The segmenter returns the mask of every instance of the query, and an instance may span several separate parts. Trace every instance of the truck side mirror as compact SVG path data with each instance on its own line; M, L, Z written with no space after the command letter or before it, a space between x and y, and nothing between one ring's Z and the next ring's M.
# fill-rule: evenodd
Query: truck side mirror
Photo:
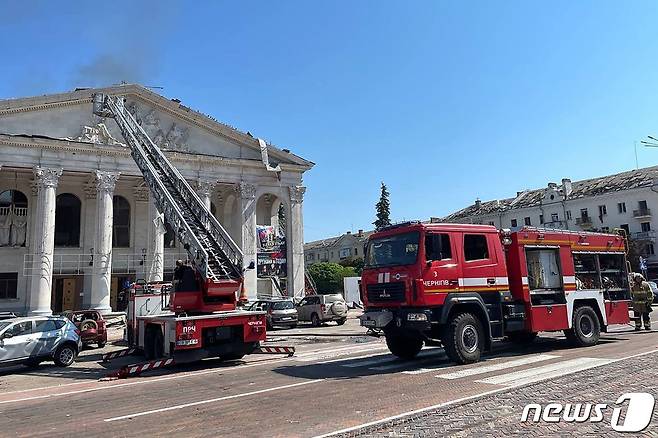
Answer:
M12 332L8 331L3 334L1 338L4 339L12 338L14 336Z

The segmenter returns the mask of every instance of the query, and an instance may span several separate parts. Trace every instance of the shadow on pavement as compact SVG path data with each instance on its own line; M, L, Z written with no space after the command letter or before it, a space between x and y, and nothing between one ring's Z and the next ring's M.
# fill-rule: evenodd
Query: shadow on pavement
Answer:
M338 379L352 379L375 375L395 374L402 371L422 368L437 369L459 366L447 358L442 348L430 349L425 354L412 360L402 360L387 352L357 359L347 357L343 359L331 359L328 363L300 364L277 367L273 371L280 374L292 377L311 379L327 378ZM499 341L494 343L493 351L484 354L482 358L483 363L493 359L521 357L531 354L551 353L578 348L573 346L563 337L540 337L533 343L526 345L522 345ZM600 344L612 344L627 340L623 338L601 337Z

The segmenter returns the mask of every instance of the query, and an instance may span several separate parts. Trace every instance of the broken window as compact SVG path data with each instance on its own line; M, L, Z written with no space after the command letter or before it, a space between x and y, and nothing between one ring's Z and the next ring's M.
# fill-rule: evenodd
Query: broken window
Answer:
M81 211L81 202L79 198L73 194L65 193L57 196L56 200L55 221L55 246L64 247L75 247L79 246L80 240Z
M27 219L27 210L28 204L27 197L21 192L17 190L8 190L0 193L0 246L25 246L26 241Z
M130 203L123 197L118 195L113 197L113 234L112 232L113 247L130 247Z

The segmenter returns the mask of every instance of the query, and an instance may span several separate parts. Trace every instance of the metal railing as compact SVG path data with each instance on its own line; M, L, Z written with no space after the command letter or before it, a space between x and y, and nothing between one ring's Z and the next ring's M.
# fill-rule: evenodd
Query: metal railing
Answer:
M583 216L576 218L576 224L578 225L582 225L587 226L592 224L593 223L591 218L588 216Z
M91 275L93 272L93 257L89 254L81 254L59 253L55 252L52 257L51 270L53 275ZM111 264L111 274L142 274L136 276L139 278L146 278L154 260L154 256L145 256L141 254L113 254ZM32 253L24 255L23 268L23 276L37 276L41 274L41 254L35 254ZM162 265L166 271L171 271L175 266L175 262L181 256L178 254L165 254L162 260Z
M651 216L651 210L648 208L639 208L641 209L633 210L633 217L637 218L640 217L644 217Z
M649 231L635 232L631 234L632 239L639 240L654 240L656 236L656 232L652 230Z
M7 216L11 215L20 216L22 217L27 216L28 212L28 208L26 207L16 207L12 205L8 206L0 207L0 216Z

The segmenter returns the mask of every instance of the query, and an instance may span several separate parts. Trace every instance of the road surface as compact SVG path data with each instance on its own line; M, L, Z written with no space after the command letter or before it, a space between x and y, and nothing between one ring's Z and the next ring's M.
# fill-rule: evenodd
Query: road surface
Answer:
M444 407L479 401L487 397L503 397L507 390L546 384L559 377L597 374L607 366L622 367L634 357L658 350L658 335L654 332L634 332L630 326L618 326L603 336L599 345L588 348L570 348L562 336L545 334L530 346L521 347L507 343L496 343L493 351L480 363L457 367L448 361L440 348L425 349L413 362L400 361L389 354L382 339L365 337L355 318L340 328L330 324L320 328L301 327L293 330L279 330L268 334L272 344L297 346L295 358L254 355L233 363L206 361L126 380L98 381L111 369L137 360L133 358L122 359L110 366L99 364L100 350L84 351L74 367L64 369L45 365L35 370L13 369L0 374L0 435L57 437L83 433L104 436L166 436L207 437L230 436L307 437L329 435L381 434L377 430L395 430L395 422Z

